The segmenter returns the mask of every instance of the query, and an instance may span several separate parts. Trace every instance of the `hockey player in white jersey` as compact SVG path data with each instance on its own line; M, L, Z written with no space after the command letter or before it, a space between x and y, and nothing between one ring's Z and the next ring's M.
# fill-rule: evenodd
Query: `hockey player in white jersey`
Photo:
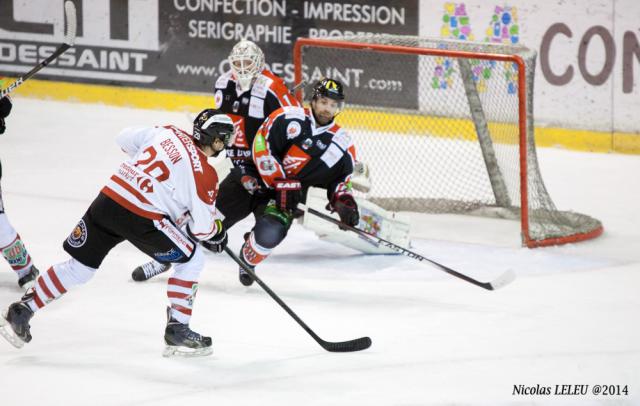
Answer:
M289 91L283 79L266 68L264 53L254 42L242 40L235 44L228 57L230 70L216 80L214 91L215 107L229 115L234 122L236 131L234 141L226 150L226 154L230 159L233 167L226 177L220 182L220 196L216 204L219 211L224 217L224 225L228 229L251 214L259 215L261 211L260 207L261 194L258 188L259 176L251 157L251 147L257 131L267 117L274 111L285 106L300 106L299 102ZM137 281L144 281L169 270L169 266L155 261L151 261L137 267L132 273L132 280Z
M174 263L174 273L168 282L167 295L171 306L167 308L168 321L165 329L166 355L207 355L211 353L211 338L200 335L188 327L197 290L197 282L204 265L203 247L217 253L222 252L227 240L226 232L215 208L218 181L216 171L207 162L208 157L218 155L232 140L234 130L231 118L215 110L207 109L199 114L194 122L193 135L173 126L125 129L117 138L117 142L130 158L122 163L63 244L71 259L54 265L37 278L35 286L18 301L12 304L0 319L0 333L10 342L18 348L31 339L29 322L33 314L64 294L72 287L85 283L91 279L110 250L125 239L160 263Z

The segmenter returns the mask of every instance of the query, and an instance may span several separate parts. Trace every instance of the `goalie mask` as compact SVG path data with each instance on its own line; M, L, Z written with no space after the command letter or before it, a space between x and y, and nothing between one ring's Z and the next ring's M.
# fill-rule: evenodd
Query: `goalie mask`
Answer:
M264 68L265 60L262 50L253 42L246 40L240 40L233 48L228 58L233 73L241 90L245 92L250 89L255 79Z
M229 116L221 113L217 110L213 109L206 109L199 113L194 121L193 134L193 138L198 141L201 145L209 145L213 147L214 141L218 139L223 143L225 147L231 146L234 140L234 135L235 131L233 122ZM214 157L218 155L224 148L215 152Z
M344 105L344 95L343 86L339 81L332 79L326 78L317 82L313 87L311 104L313 113L316 120L320 125L325 125L332 121L335 116L341 111Z

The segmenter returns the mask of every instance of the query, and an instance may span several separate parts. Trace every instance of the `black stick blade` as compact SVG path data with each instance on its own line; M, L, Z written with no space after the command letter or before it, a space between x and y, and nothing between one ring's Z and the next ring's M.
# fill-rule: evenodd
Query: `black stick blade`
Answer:
M372 340L368 337L362 337L357 339L347 341L339 342L328 342L323 340L320 344L326 351L333 352L352 352L365 350L371 346Z

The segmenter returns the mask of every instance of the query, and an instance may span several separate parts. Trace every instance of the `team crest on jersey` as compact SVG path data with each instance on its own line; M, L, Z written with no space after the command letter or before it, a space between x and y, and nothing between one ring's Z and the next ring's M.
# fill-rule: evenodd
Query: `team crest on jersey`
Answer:
M81 219L71 233L67 239L67 242L71 247L78 248L84 245L87 239L87 228L85 223L83 219Z
M276 166L274 160L271 156L264 156L257 158L257 164L261 174L268 175L270 175L276 172Z
M317 140L316 142L316 146L322 150L325 150L327 147L328 146L320 141L322 140Z
M313 145L313 141L311 139L307 138L307 140L306 138L302 144L302 148L305 150L307 150Z
M301 132L301 127L300 123L296 121L293 121L288 124L286 131L288 140L289 139L293 139L297 137Z
M215 93L214 99L215 101L215 106L216 108L220 108L223 102L223 94L221 90L217 90Z
M232 108L234 113L237 113L239 109L240 104L239 101L236 100L233 104Z
M146 178L143 178L139 175L136 179L137 184L140 190L146 193L152 193L154 190L153 184L152 184L151 180Z

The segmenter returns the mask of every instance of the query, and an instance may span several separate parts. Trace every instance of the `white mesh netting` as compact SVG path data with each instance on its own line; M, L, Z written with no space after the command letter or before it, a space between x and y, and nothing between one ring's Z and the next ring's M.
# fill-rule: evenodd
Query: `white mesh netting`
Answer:
M523 47L430 39L406 36L369 35L324 39L323 45L303 45L301 63L308 84L327 75L345 83L347 107L336 120L353 134L360 159L368 164L372 180L367 198L389 210L440 213L463 213L520 218L521 196L525 191L528 219L523 226L523 242L531 246L566 242L597 236L603 229L599 221L583 214L557 210L545 188L537 160L534 140L532 100L535 53ZM512 61L480 60L479 55L516 55L522 58L526 74L526 114L519 113L519 82L518 65ZM521 187L520 166L520 120L526 123L526 161L527 190ZM338 48L337 43L371 44L360 49ZM423 52L441 53L447 49L446 55L420 55L407 53L417 49ZM457 51L472 52L476 58L453 56ZM397 47L384 50L375 49L372 44ZM336 47L327 47L327 41L336 43Z

